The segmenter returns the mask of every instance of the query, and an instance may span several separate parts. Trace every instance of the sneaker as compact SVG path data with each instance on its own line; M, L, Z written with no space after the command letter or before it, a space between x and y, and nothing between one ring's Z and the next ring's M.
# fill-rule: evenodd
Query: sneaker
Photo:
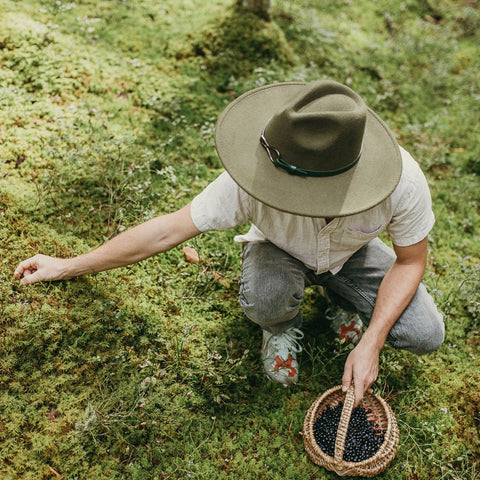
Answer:
M291 328L288 330L278 334L272 334L263 329L263 339L261 351L261 357L266 375L272 380L287 385L298 382L298 368L297 353L301 352L302 348L299 342L304 336L303 332L296 328Z
M331 321L331 328L339 337L341 341L348 343L357 344L362 335L363 325L362 321L357 313L349 312L337 306L332 306L326 309L325 316L326 318Z

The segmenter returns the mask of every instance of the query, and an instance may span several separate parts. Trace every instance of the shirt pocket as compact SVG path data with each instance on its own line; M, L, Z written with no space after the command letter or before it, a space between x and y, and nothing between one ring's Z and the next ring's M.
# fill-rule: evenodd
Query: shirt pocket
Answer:
M346 251L353 253L381 234L387 225L383 224L379 226L376 225L366 231L351 229L347 227L344 231L339 242L339 246L341 250Z

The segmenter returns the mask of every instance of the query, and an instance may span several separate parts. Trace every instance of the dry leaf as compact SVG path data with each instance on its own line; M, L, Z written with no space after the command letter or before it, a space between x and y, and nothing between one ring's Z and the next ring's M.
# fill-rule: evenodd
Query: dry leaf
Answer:
M218 281L222 283L226 282L225 281L224 276L220 273L216 271L214 273L213 271L214 277L214 281Z
M190 247L183 247L182 252L184 253L185 259L188 263L192 263L195 264L199 262L200 261L199 256L197 252L194 248Z

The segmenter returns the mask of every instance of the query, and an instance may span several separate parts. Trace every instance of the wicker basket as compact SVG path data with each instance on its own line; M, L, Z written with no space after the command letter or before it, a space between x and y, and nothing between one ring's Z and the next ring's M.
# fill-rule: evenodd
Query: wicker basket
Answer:
M312 404L305 417L303 433L304 443L307 453L313 462L329 470L334 471L341 476L353 476L372 477L384 471L393 459L396 453L399 436L398 428L395 417L391 409L383 399L370 391L366 393L362 402L363 407L370 408L371 412L367 414L367 418L374 419L380 428L385 430L385 440L376 453L368 459L358 462L348 462L343 460L344 450L348 426L354 403L354 390L351 386L345 395L342 391L342 387L338 386L328 390ZM344 404L335 442L335 453L333 457L323 452L316 442L313 430L315 422L327 406L335 407L342 400Z

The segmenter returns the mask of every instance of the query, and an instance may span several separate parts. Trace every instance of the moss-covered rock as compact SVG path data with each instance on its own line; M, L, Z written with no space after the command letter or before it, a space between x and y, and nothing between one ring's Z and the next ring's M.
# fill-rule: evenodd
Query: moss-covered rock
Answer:
M293 64L295 56L282 31L275 22L271 22L236 4L225 16L218 18L200 32L189 35L189 46L175 53L175 57L180 60L196 57L201 61L219 88L226 87L231 78L241 77L246 78L255 69L261 67L269 67L274 64L280 67L285 67Z

